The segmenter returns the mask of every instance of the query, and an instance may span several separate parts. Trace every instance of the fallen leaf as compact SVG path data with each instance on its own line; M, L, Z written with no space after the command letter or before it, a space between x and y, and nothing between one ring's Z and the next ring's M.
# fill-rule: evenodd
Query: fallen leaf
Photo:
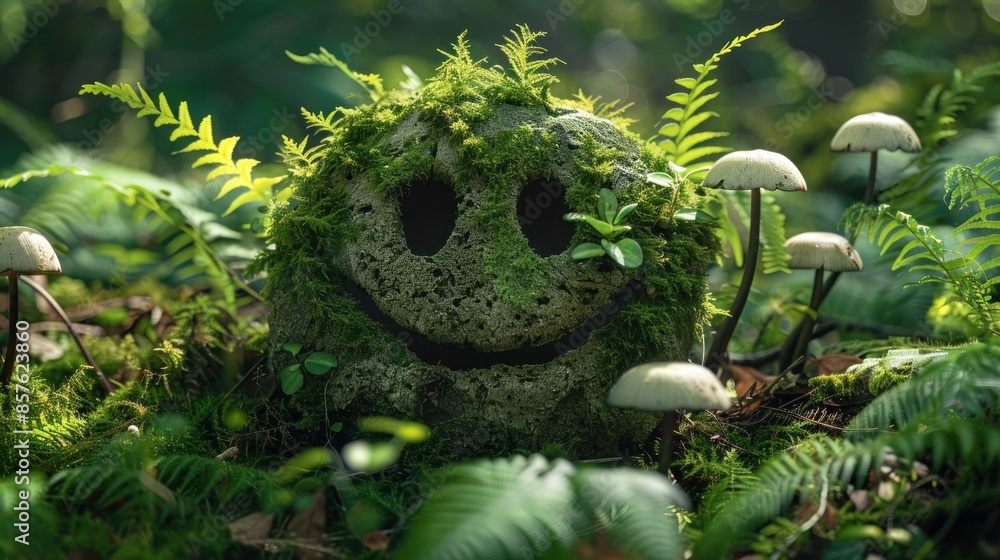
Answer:
M384 551L388 549L389 538L387 532L380 530L375 530L366 535L363 540L363 544L368 550L377 551Z
M293 544L298 550L300 560L321 560L325 555L316 548L323 543L325 524L325 488L319 488L314 495L309 505L293 517L288 526L288 534L294 540ZM306 546L297 546L299 543Z
M840 354L829 354L816 359L811 360L817 365L818 369L817 375L827 375L845 372L850 366L862 363L863 360L855 356Z
M260 512L255 512L233 521L228 526L230 533L231 540L250 546L259 547L263 545L267 539L271 527L273 522L273 514L264 514Z
M729 370L735 383L735 390L738 397L743 397L756 382L755 392L759 392L763 387L774 381L776 377L763 374L758 370L752 367L736 365L728 365Z

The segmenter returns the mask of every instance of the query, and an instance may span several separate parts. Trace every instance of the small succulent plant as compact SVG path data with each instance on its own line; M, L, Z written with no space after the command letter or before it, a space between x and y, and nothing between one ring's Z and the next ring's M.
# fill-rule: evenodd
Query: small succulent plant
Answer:
M571 212L564 215L564 220L574 222L585 222L592 226L601 236L600 244L594 243L583 243L574 248L571 253L572 259L579 260L608 256L619 266L627 269L639 267L643 261L643 254L640 246L635 240L627 238L615 239L626 232L630 231L632 227L621 224L622 220L638 206L634 203L619 208L617 197L612 190L603 187L598 194L598 217L582 213Z

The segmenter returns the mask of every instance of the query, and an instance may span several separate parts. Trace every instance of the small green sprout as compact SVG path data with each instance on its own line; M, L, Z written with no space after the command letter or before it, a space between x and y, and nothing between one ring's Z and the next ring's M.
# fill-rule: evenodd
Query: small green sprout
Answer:
M632 229L629 225L621 225L622 220L638 206L634 202L619 209L617 197L612 190L603 187L598 194L598 217L580 213L566 213L563 220L574 222L585 222L591 225L602 237L600 244L592 243L583 243L574 248L571 253L573 259L578 260L608 256L619 266L627 269L639 267L643 261L643 254L640 245L634 240L625 237L614 242L615 238Z
M306 356L301 362L297 362L283 368L279 374L282 391L288 395L292 395L302 387L304 380L302 369L314 375L324 375L337 366L337 360L334 355L321 352L314 352ZM282 344L282 349L288 352L298 360L302 345L294 343Z
M675 220L684 221L710 221L716 218L700 209L686 207L677 209L677 196L681 189L681 183L689 181L687 169L672 163L668 163L668 172L655 172L647 174L647 181L659 186L673 189L673 194L670 202L669 209L664 209L663 213L666 217L659 220L658 225L665 229L669 228Z

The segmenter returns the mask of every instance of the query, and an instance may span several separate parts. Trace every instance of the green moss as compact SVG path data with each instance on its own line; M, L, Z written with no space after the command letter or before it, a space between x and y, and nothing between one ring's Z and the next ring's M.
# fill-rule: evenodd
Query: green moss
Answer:
M868 393L868 376L855 372L817 376L808 380L808 386L816 391L812 399L815 402L821 401L827 398L846 397L854 397Z

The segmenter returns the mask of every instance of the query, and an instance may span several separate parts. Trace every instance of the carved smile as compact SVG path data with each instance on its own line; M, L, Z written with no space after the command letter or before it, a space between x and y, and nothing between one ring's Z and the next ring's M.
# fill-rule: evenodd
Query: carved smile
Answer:
M360 303L363 310L373 319L389 331L397 334L397 338L422 361L430 365L441 365L453 370L487 369L497 365L517 366L545 364L585 344L593 332L607 324L622 308L634 294L639 285L634 279L616 296L589 319L554 341L542 345L519 348L497 352L482 352L472 349L437 343L418 332L403 328L399 323L379 309L372 297L354 282L345 279L344 284L348 292Z

